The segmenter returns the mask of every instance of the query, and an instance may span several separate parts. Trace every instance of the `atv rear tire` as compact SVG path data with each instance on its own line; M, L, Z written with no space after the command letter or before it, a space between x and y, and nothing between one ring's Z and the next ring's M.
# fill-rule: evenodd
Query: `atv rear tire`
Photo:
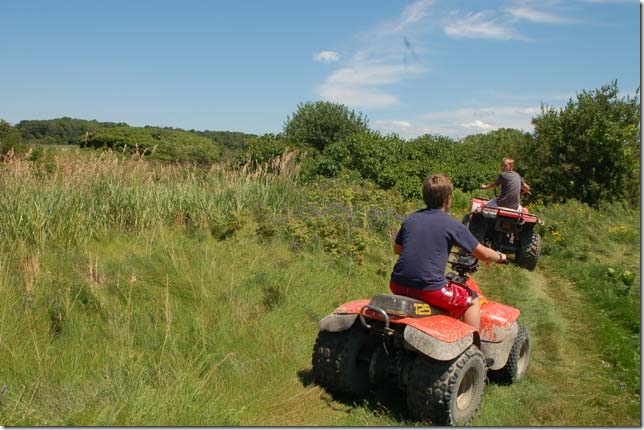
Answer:
M476 346L472 345L456 359L449 361L442 361L432 360L422 356L417 357L410 372L407 388L407 399L408 411L413 418L423 421L430 421L433 425L442 426L449 425L462 426L468 423L474 416L480 404L484 387L486 372L483 354Z
M541 253L541 236L532 229L521 232L519 240L520 240L519 247L516 254L517 258L517 264L526 269L533 271L535 270Z
M531 350L531 341L529 333L525 326L519 324L519 328L517 337L511 349L506 365L501 369L494 371L490 371L489 375L491 380L495 382L507 385L511 384L522 378L526 374L529 363Z
M347 394L351 396L363 396L369 391L369 366L371 357L379 339L369 336L368 332L358 324L354 324L349 330L338 332L320 331L316 340L312 357L313 374L317 383L326 388L331 392L337 394Z

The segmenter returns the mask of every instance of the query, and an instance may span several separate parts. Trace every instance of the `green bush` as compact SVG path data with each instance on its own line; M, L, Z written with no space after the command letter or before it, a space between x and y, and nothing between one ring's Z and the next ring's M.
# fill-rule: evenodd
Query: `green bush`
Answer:
M283 130L285 138L295 143L310 146L321 151L329 145L355 133L368 132L368 121L360 113L356 113L343 105L329 102L318 101L299 104L295 113L287 118Z
M617 85L615 81L596 90L577 93L576 100L570 99L564 108L558 109L542 107L541 114L533 119L535 137L529 151L532 158L529 169L534 191L548 201L561 202L574 198L596 206L602 201L615 201L625 198L632 202L639 202L640 142L640 119L639 90L635 97L619 98Z
M11 148L18 149L21 144L21 138L20 133L17 129L7 122L3 120L0 120L0 154L6 154Z
M79 143L83 146L92 147L107 147L117 151L124 150L148 157L166 161L192 162L200 164L208 164L216 162L220 159L221 148L206 137L202 137L193 133L180 130L155 128L151 127L140 128L136 127L117 127L96 131L80 139Z

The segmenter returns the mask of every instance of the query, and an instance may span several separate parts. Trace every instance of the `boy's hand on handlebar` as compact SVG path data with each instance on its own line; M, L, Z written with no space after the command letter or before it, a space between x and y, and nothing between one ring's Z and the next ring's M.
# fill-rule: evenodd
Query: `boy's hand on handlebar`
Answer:
M508 264L508 262L507 255L499 251L497 251L498 256L499 254L500 259L498 260L497 261L498 264Z

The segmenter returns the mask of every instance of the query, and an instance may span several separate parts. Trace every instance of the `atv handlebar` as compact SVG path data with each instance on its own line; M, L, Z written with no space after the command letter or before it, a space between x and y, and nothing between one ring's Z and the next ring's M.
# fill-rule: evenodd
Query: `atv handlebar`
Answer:
M462 276L468 273L472 273L478 270L478 259L472 255L462 251L455 253L457 257L455 260L450 260L449 263L454 270L460 275Z
M458 257L454 260L448 261L452 269L456 271L461 277L468 273L475 273L478 269L478 264L479 260L474 256L463 251L453 253ZM502 254L506 257L503 260L495 262L498 264L503 265L509 265L509 260L506 254Z
M497 264L504 265L508 265L509 263L508 259L506 254L504 254L499 251L496 252L500 255L498 256L504 256L505 258L496 262Z

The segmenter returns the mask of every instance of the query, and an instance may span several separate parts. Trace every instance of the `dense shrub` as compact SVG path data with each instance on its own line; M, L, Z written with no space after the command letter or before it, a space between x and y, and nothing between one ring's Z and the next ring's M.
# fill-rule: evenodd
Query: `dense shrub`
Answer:
M192 133L180 130L148 127L143 128L131 127L117 127L90 133L87 139L82 139L80 143L84 146L93 147L105 147L117 150L129 150L148 157L168 161L194 162L201 164L213 163L220 160L221 148L209 139Z
M368 131L368 121L360 113L356 113L343 105L335 103L318 101L319 102L308 102L298 105L297 110L292 116L287 117L283 132L285 137L292 142L307 145L322 151L327 146L352 134Z
M287 152L296 149L295 145L284 139L281 135L268 134L267 134L250 139L243 151L239 152L233 163L237 166L245 166L250 169L255 170L261 166L271 168L271 162L283 156Z
M9 123L3 120L0 120L0 154L5 154L9 149L18 147L21 142L21 137L19 131Z
M105 128L122 127L128 124L120 123L91 121L66 117L49 120L24 120L19 122L16 127L20 132L23 140L30 143L47 144L78 144L78 140L90 133Z
M617 85L615 81L593 91L583 91L577 95L576 100L570 99L564 108L558 109L542 107L541 114L533 119L535 138L530 150L531 162L529 166L530 174L533 178L534 191L549 201L565 201L571 197L596 206L600 201L614 201L626 198L632 202L639 200L640 124L639 90L635 97L619 98Z

